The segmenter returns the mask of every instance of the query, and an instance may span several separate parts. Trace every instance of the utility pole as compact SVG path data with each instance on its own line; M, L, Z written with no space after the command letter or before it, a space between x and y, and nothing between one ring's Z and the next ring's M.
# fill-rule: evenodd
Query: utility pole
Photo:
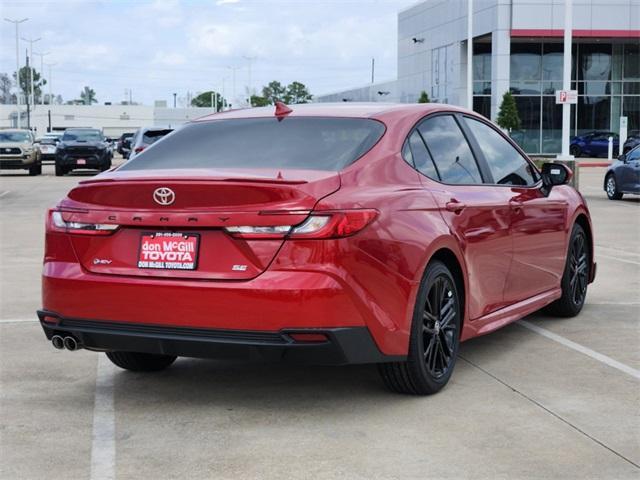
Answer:
M372 85L374 83L375 75L375 58L372 57L371 64L371 81Z
M228 66L227 68L231 70L232 72L232 104L231 102L232 108L235 104L236 98L236 70L240 67L234 66Z
M41 62L41 72L40 70L41 78L44 74L44 62L43 60L45 56L50 54L50 52L40 53L34 52L34 55L36 55L40 56ZM44 94L45 93L41 92L41 105L44 105Z
M563 90L568 92L571 88L571 62L572 40L572 0L565 0L564 18L564 41L563 64ZM571 105L566 102L562 104L562 150L559 159L570 160L574 158L570 153L570 113Z
M252 62L258 57L254 56L243 56L243 58L247 60L248 64L248 86L249 102L249 106L252 107L252 98L251 100L252 92Z
M50 63L48 64L44 64L48 67L49 75L48 81L49 87L49 105L53 105L52 88L52 67L56 65L56 63Z
M29 69L31 88L30 86L31 94L31 103L35 109L34 83L33 68L34 67L30 67ZM27 42L30 44L29 57L32 63L33 53L33 43L41 40L41 38L33 39L34 38L29 39L22 37L22 40Z
M28 20L28 17L20 20L12 20L5 17L5 21L15 24L16 57L16 97L17 119L17 128L20 129L21 127L21 110L20 106L21 104L20 97L21 93L20 80L20 73L19 50L19 24L24 22Z
M31 125L30 124L30 103L28 99L27 100L26 104L27 110L27 129L30 129ZM29 71L30 67L30 59L28 54L26 50L25 49L26 65L26 66Z
M228 103L226 99L226 92L225 83L226 79L224 76L222 79L222 98L223 96L222 103L222 111L224 111L226 110L225 105L225 103L229 104Z
M467 25L467 76L466 80L467 94L467 108L472 111L473 108L473 67L472 63L473 55L473 0L468 0Z
M175 110L176 106L176 103L177 93L173 93L173 107Z

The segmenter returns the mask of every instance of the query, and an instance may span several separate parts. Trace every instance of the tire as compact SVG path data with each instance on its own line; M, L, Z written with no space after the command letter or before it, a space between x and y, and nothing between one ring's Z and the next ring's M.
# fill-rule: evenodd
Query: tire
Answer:
M546 308L547 313L561 317L573 317L579 314L583 307L586 297L591 265L590 262L590 246L585 231L579 224L575 224L572 230L566 262L561 284L562 292L562 296Z
M55 176L64 176L67 172L65 167L57 164L55 166Z
M577 158L581 156L582 154L581 148L580 147L576 145L572 145L571 147L570 145L570 154Z
M605 190L609 199L612 200L620 200L624 195L618 190L616 181L614 173L609 173L605 180Z
M446 265L439 261L431 261L426 270L418 293L412 324L407 361L378 364L378 370L386 387L391 391L404 394L421 395L435 394L446 385L454 369L458 351L461 323L461 297L454 278Z
M106 355L112 363L121 368L132 371L143 372L159 371L167 368L175 361L177 357L168 355L142 353L134 352L119 352L106 352Z
M34 163L29 169L29 176L36 176L41 174L42 172L42 167L40 163Z

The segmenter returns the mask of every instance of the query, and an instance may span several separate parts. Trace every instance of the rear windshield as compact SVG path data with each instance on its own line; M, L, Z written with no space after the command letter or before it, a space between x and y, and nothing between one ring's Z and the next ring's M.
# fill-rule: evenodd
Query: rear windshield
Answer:
M143 144L150 145L173 131L172 129L165 129L163 130L151 130L144 132L143 137Z
M301 169L339 171L371 149L384 133L385 128L380 122L368 119L346 118L287 118L280 120L273 118L223 120L188 124L122 166L121 170L164 169L179 168L256 168Z

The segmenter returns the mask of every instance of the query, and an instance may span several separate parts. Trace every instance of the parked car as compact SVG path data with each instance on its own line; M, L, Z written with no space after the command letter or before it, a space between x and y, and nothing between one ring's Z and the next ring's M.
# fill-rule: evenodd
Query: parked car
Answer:
M55 163L57 148L58 140L52 137L42 137L37 145L38 151L40 152L40 156L41 162L50 161Z
M607 157L608 153L609 137L613 137L613 152L617 152L619 147L619 138L618 134L614 132L598 131L593 131L580 136L572 137L570 144L570 154L576 157L586 156L589 157Z
M11 169L28 170L30 176L41 175L42 168L38 150L34 146L35 139L33 134L30 130L22 129L7 129L5 130L0 130L0 169Z
M627 153L640 144L640 130L633 130L629 132L627 139L623 145L623 154Z
M280 103L274 107L229 111L193 121L114 170L78 184L47 216L42 308L38 313L44 332L55 348L103 351L115 365L138 372L167 368L178 356L209 357L247 351L271 359L329 364L377 363L383 381L390 390L412 394L437 393L448 381L454 368L460 341L483 335L544 307L557 316L574 316L580 312L596 272L590 214L582 196L568 184L572 172L563 164L547 163L539 171L526 154L495 125L477 113L440 104L307 104L290 108Z
M127 158L132 159L145 149L173 131L171 128L151 127L145 127L136 131L130 142L130 151Z
M609 199L614 200L618 200L622 198L624 194L640 194L640 144L630 151L620 156L608 169L605 175L604 185L604 189Z
M130 141L134 134L134 132L127 133L123 133L117 141L117 146L116 148L117 152L121 154L124 158L128 158L128 155L130 151Z
M56 176L61 176L75 169L96 169L102 171L108 170L111 166L112 155L101 131L97 129L85 128L75 128L65 130L61 140L57 147L55 165L55 172Z

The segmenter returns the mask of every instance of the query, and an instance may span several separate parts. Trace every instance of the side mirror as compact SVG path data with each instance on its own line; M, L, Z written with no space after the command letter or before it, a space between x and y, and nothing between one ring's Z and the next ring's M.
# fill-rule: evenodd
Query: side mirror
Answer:
M626 163L627 159L627 155L626 154L622 154L618 156L618 160L624 163Z
M563 164L550 162L542 165L541 173L543 185L543 190L545 191L545 195L548 195L553 187L554 186L564 185L569 183L573 175L573 173L570 168Z

